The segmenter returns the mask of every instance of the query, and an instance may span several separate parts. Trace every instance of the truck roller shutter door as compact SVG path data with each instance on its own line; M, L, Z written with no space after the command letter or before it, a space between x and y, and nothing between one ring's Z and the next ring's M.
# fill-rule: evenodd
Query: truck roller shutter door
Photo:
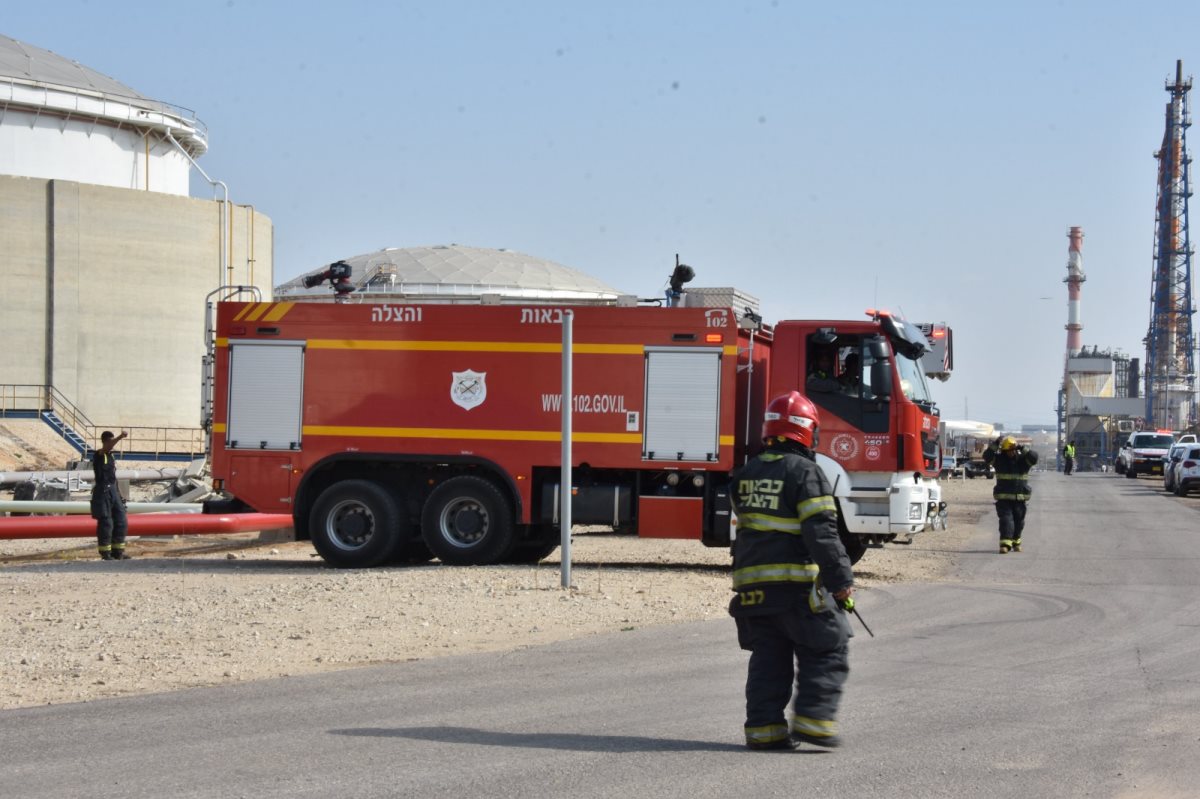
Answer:
M303 342L230 342L230 381L229 410L226 447L230 449L279 450L299 450L301 438L303 373Z
M682 461L712 461L718 458L720 394L720 349L684 349L647 349L646 358L646 401L643 443L644 459Z

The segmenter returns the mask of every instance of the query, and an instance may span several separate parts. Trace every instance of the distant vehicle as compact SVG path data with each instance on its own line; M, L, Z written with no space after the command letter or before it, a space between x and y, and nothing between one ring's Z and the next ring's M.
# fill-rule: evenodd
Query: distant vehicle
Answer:
M1171 445L1175 443L1173 435L1168 432L1137 432L1130 436L1117 455L1116 471L1133 480L1140 474L1163 474L1163 462Z
M1193 490L1200 488L1200 446L1191 445L1177 466L1174 491L1177 496L1186 496Z
M1171 492L1175 490L1178 468L1189 448L1197 445L1193 443L1177 443L1171 446L1164 460L1163 477L1163 485L1164 491Z
M939 477L943 479L963 476L963 467L959 462L955 455L944 455L942 459L942 466Z
M966 477L972 479L979 477L987 479L992 479L996 475L993 466L983 461L972 460L967 462L964 467L964 472Z

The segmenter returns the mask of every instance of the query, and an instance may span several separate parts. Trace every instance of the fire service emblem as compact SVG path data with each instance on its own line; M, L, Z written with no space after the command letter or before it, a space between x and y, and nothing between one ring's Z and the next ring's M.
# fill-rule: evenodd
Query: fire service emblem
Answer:
M859 442L852 436L844 433L840 433L832 437L830 445L830 450L833 457L838 460L843 461L847 461L852 459L858 455L859 449Z
M465 409L469 410L482 404L485 400L487 395L486 382L486 374L469 370L460 372L452 372L451 398L454 403Z

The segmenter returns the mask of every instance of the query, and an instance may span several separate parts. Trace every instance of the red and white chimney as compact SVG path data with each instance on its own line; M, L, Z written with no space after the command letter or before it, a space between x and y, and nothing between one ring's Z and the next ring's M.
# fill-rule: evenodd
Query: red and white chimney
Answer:
M1067 349L1069 358L1078 355L1082 347L1082 329L1080 303L1081 284L1087 279L1082 267L1082 242L1084 234L1081 227L1075 226L1069 229L1068 236L1070 240L1067 267L1068 276L1063 280L1068 286L1068 322L1065 327L1067 331Z

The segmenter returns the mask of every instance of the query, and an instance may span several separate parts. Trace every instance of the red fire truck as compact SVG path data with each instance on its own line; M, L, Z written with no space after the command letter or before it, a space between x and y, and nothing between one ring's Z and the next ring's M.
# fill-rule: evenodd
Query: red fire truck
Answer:
M573 405L572 517L575 524L607 525L645 537L697 539L707 546L730 546L733 520L728 490L730 472L758 449L763 406L770 397L796 387L808 394L823 413L818 456L842 511L844 540L854 561L870 546L917 533L945 519L939 485L938 419L919 360L928 347L916 326L881 311L856 321L784 321L772 326L730 307L573 306L573 397L561 397L563 306L280 302L224 302L217 304L210 425L214 487L224 492L223 513L235 508L292 513L297 539L308 539L331 566L355 567L438 558L451 565L537 561L557 547L562 401Z

